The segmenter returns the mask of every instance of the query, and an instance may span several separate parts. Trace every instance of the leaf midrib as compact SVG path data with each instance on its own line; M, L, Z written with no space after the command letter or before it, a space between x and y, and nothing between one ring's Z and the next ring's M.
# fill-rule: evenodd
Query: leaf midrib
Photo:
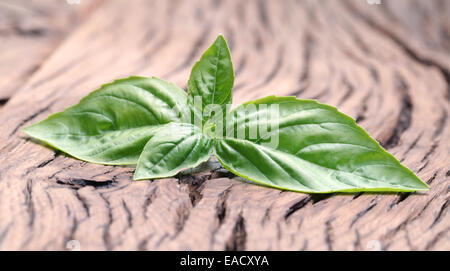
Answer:
M215 58L216 61L214 73L214 80L213 87L212 100L210 104L214 104L215 93L216 91L217 74L219 63L220 54L221 50L221 46L218 46L218 50L217 55Z

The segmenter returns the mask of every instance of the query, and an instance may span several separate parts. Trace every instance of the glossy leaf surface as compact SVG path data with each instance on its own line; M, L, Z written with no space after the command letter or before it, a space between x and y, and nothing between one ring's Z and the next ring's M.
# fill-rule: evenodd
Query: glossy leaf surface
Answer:
M188 89L190 98L201 97L202 104L200 109L203 111L207 105L214 104L220 106L224 109L227 104L231 104L232 98L232 90L234 82L234 73L230 53L225 39L220 35L211 46L204 53L199 61L193 66L188 84ZM191 99L192 104L195 102Z
M161 125L172 122L189 122L190 113L185 92L174 85L157 78L130 77L126 79L117 80L110 84L105 85L82 99L78 104L63 111L52 115L43 121L23 129L25 133L69 154L79 159L95 163L116 165L131 164L136 164L139 156L147 141L151 138Z
M375 191L405 191L426 190L428 187L408 169L401 165L393 156L388 153L373 139L349 117L341 113L332 107L308 100L299 100L293 97L277 97L271 96L244 105L235 109L236 116L230 125L235 125L235 132L228 133L226 138L216 141L216 155L226 168L238 175L266 185L283 189L312 193ZM259 132L255 139L250 138L249 131L258 125L271 120L266 116L269 105L278 105L279 118L278 127L270 131L263 140ZM245 138L236 137L238 128L246 130ZM278 136L278 145L270 146L269 141ZM253 106L254 111L241 110L249 105Z
M159 178L173 176L183 169L194 167L203 162L209 159L212 151L212 141L202 133L200 129L190 124L178 123L167 124L154 135L147 143L139 159L134 176L135 180Z

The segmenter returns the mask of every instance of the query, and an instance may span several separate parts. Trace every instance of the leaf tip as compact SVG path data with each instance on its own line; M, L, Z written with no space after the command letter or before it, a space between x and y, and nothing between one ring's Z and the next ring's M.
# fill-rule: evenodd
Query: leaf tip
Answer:
M216 41L217 41L225 42L226 44L226 40L224 36L222 35L224 34L219 34L216 39Z
M29 136L34 137L33 133L33 129L34 125L31 125L24 127L19 130L19 132L23 133Z

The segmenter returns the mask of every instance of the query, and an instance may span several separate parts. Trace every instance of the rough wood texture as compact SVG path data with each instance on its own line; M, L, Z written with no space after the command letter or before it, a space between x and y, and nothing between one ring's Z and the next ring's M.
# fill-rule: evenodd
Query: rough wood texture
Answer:
M30 75L39 68L42 63L46 58L57 46L65 36L69 32L77 27L82 19L86 17L90 12L100 1L96 0L87 1L85 5L70 5L65 1L43 0L17 0L13 1L7 0L0 0L0 53L0 75L0 106L7 102L10 97L19 89Z
M374 249L397 250L449 250L449 175L450 127L447 122L450 109L450 24L448 19L450 1L382 1L382 5L369 5L363 1L135 1L106 1L69 36L0 111L0 250L29 249L64 250L69 240L78 240L83 250L165 250L169 249L206 250L367 250ZM220 168L178 178L149 181L132 182L133 168L93 165L73 159L31 141L18 131L21 127L35 122L74 103L101 84L130 74L159 76L185 88L190 67L218 33L223 33L230 43L237 76L234 99L238 103L272 94L312 98L336 106L353 117L391 152L431 187L428 192L419 194L390 194L308 195L265 188L240 181Z

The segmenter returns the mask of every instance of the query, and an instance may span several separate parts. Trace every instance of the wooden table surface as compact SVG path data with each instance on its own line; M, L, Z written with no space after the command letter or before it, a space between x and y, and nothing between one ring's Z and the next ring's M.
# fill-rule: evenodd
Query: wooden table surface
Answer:
M366 0L318 1L246 1L80 0L14 1L0 0L0 184L0 250L64 250L74 242L83 250L415 250L449 250L450 134L450 1L395 0L371 5ZM234 101L238 103L269 95L293 95L330 104L353 117L390 152L431 186L426 193L310 195L261 187L243 182L224 170L206 170L197 174L168 179L132 182L133 168L96 165L76 160L31 141L19 130L71 105L102 84L129 75L158 76L185 88L191 66L219 33L224 34L230 45L236 73Z

